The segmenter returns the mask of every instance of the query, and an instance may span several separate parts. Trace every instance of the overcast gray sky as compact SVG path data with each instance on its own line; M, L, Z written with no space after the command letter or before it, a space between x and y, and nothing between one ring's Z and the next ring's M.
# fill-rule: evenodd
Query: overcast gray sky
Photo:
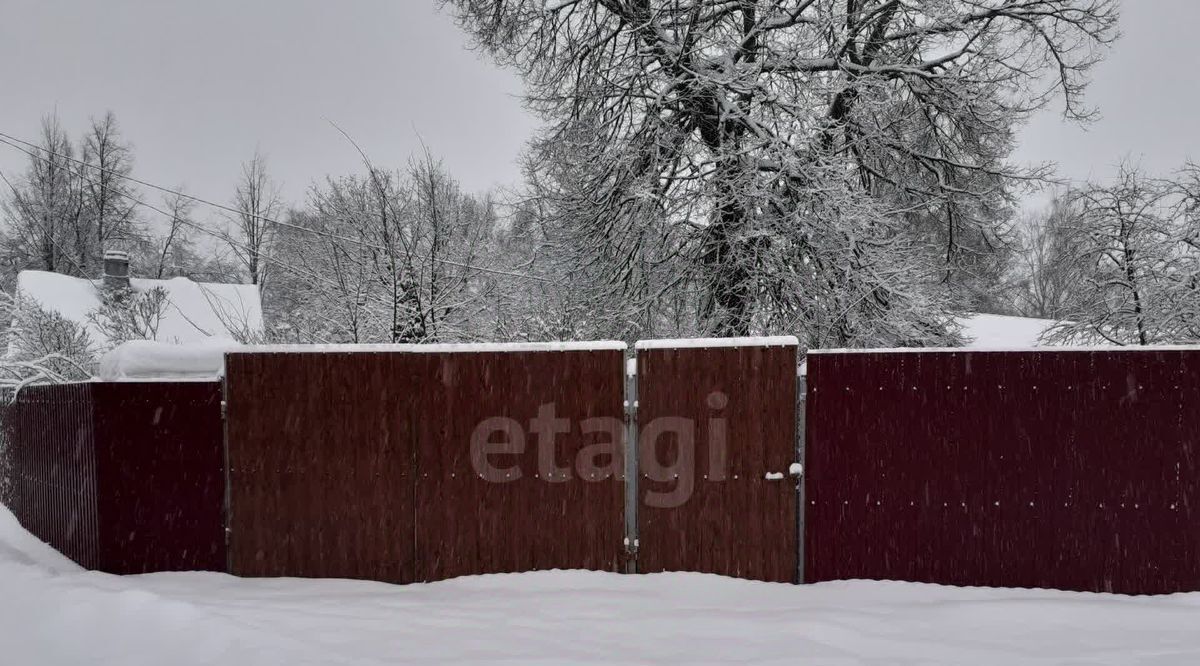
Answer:
M73 135L84 131L88 117L112 109L136 150L135 175L154 183L186 185L192 194L225 202L230 198L239 166L259 146L269 156L270 167L290 200L299 200L314 178L359 170L358 154L324 118L341 125L380 164L402 166L423 140L469 189L479 190L518 179L514 160L535 125L519 102L520 80L466 48L461 31L429 0L0 0L0 131L32 140L43 115L55 109ZM22 168L22 154L0 145L0 168L7 174Z
M312 180L358 169L357 154L324 119L334 120L364 146L377 163L399 166L425 142L470 190L517 182L515 158L536 124L519 103L520 80L472 51L450 17L437 12L434 0L0 0L0 131L26 138L35 138L40 117L55 109L74 136L83 131L88 117L112 108L136 151L135 175L160 184L185 184L191 193L224 202L230 198L239 166L259 145L289 200L299 203ZM1200 42L1193 37L1200 11L1196 0L1138 0L1123 3L1122 40L1095 73L1088 100L1102 111L1103 119L1084 130L1064 123L1056 109L1037 117L1023 133L1016 160L1058 162L1064 175L1074 178L1105 177L1121 155L1132 155L1154 170L1167 170L1200 153L1199 103ZM23 155L0 145L0 170L9 175L23 169Z

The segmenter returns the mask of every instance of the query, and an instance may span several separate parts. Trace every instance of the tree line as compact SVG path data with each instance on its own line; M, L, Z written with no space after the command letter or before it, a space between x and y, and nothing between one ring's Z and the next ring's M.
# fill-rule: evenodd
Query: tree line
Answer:
M1055 182L1051 167L1010 162L1016 132L1030 115L1058 103L1066 121L1086 123L1094 113L1083 101L1088 75L1116 39L1117 4L1110 0L945 0L912 4L893 0L454 0L443 3L481 50L524 77L528 107L545 122L523 156L523 182L508 191L471 193L428 151L379 166L356 144L362 168L312 183L303 201L283 201L261 154L244 162L237 188L204 220L197 215L208 203L130 182L134 153L110 113L93 122L77 143L50 117L25 174L9 180L3 202L3 281L23 267L95 277L101 251L116 244L130 248L138 275L260 284L267 315L266 340L294 342L410 342L664 337L792 333L807 347L952 345L960 342L956 319L968 311L1021 314L1061 320L1053 334L1063 341L1144 344L1194 341L1196 168L1155 176L1127 163L1114 180L1063 188L1045 211L1021 212L1022 198Z

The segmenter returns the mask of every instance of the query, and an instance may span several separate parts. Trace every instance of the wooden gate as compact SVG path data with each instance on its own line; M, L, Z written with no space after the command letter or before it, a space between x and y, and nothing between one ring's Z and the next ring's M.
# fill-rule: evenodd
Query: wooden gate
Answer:
M756 339L717 339L686 341L644 341L637 344L637 413L639 461L637 528L639 572L694 571L767 581L797 582L797 488L788 470L796 460L797 341L793 337Z

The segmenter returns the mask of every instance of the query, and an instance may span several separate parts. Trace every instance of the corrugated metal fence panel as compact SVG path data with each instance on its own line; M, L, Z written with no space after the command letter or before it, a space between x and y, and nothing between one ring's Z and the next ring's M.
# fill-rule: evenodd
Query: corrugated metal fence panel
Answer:
M224 483L223 439L221 415L221 385L217 382L93 383L98 486L101 556L98 569L120 574L184 570L224 571L226 566L223 517Z
M720 347L638 350L638 413L641 469L640 483L638 572L697 571L765 581L792 582L796 580L797 509L795 480L787 475L795 457L796 347ZM656 448L657 465L647 466L650 441L654 439L655 422L667 427L673 417L695 428L694 455L680 458L679 436L663 433ZM724 463L718 441L722 426L725 432ZM694 483L693 493L681 493L679 483Z
M409 355L411 363L423 364L433 374L424 378L419 395L417 509L416 537L420 580L437 580L460 575L556 569L620 570L623 536L622 459L618 451L623 439L623 352L619 350L459 353ZM472 435L477 426L495 425L476 441L500 444L516 433L500 429L505 423L514 424L524 432L524 440L513 442L520 453L494 453L486 457L486 467L472 460ZM542 416L561 419L561 431L541 446L534 426L540 409Z
M1200 351L1083 351L814 354L808 360L806 563L809 581L852 578L889 579L965 585L1041 587L1140 594L1200 590L1200 407L1194 387L1200 384Z
M606 416L619 438L622 413L622 353L611 351L422 353L379 352L234 354L227 362L232 572L237 574L365 578L401 582L435 580L460 575L551 568L618 569L623 530L620 480L549 482L538 475L538 447L529 422L543 405L551 405L572 429L557 436L554 458L575 477L579 450L605 439L604 433L581 434L581 421ZM511 418L525 433L523 454L493 454L488 462L496 468L520 468L522 479L483 479L476 473L471 447L474 428L490 418Z
M264 353L227 356L227 440L230 471L230 571L236 575L364 578L401 583L416 581L413 536L414 511L412 398L428 388L397 353Z
M14 479L11 509L26 529L84 567L93 568L99 563L99 534L97 518L96 465L93 442L91 384L33 386L23 389L5 413Z

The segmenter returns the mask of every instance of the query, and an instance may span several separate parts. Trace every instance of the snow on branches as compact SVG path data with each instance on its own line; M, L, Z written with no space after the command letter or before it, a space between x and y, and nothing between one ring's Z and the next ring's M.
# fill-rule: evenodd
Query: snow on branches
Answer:
M1052 339L1066 343L1140 345L1200 342L1200 228L1197 217L1200 194L1200 169L1190 165L1169 178L1147 176L1136 165L1122 164L1114 183L1088 185L1069 192L1068 200L1074 212L1062 228L1068 239L1070 272L1075 279L1061 323L1052 330Z
M1000 245L1013 200L1012 189L1047 176L1045 167L1020 168L1007 162L1015 125L1058 95L1072 119L1090 116L1081 99L1089 70L1115 35L1116 5L1112 0L940 0L910 4L893 0L692 0L452 0L463 24L490 54L525 75L529 105L549 122L531 149L530 166L541 186L535 196L551 235L567 240L575 255L564 266L623 295L613 323L642 333L657 326L724 336L773 330L799 334L807 344L938 344L952 336L944 317L967 287L984 290L987 276L971 272ZM681 310L692 312L692 324L673 316Z

